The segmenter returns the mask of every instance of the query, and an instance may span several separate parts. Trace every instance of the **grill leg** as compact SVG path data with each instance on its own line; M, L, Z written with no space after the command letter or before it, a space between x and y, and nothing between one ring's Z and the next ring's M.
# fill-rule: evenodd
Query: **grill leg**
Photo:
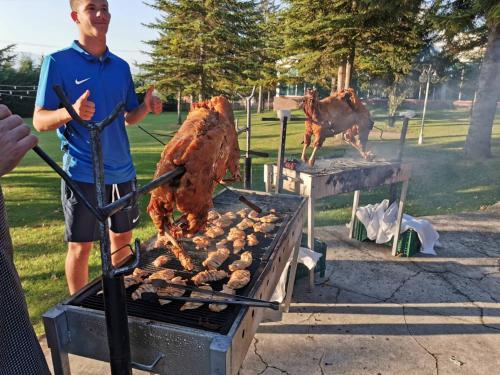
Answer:
M271 164L264 164L264 175L265 191L268 193L272 192L273 180L273 165Z
M356 216L356 212L359 205L360 194L360 190L356 190L354 193L353 203L352 208L352 212L350 224L349 233L349 237L351 240L354 236L354 223Z
M315 216L314 197L312 194L312 183L311 186L311 190L310 195L308 198L308 248L312 251L314 251L314 240L315 232L314 234L315 222L314 224ZM315 267L313 267L309 272L309 291L312 291L314 287ZM299 244L300 247L300 241Z
M44 314L43 319L47 342L51 352L53 366L55 375L69 375L71 374L69 362L68 353L64 348L68 340L67 334L68 330L66 317L64 312L61 311L56 307Z
M285 300L284 301L283 312L288 312L293 292L295 279L296 275L297 266L297 262L301 240L300 236L299 239L295 246L292 261L290 265L290 272L287 285L286 292Z
M402 185L401 193L400 198L396 225L392 249L392 255L395 256L397 251L397 247L400 235L402 217L404 212L404 208L406 199L407 192L408 190L409 180L405 180Z

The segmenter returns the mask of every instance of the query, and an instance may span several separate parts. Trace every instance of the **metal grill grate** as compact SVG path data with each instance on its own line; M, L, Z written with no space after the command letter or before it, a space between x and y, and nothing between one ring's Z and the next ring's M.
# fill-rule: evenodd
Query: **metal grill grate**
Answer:
M175 301L163 306L154 300L143 299L134 301L131 297L132 293L139 285L127 288L127 307L129 315L141 318L206 330L223 334L227 334L238 313L243 307L231 305L221 312L212 312L206 304L196 309L180 311L183 302ZM253 297L249 294L261 274L265 264L283 236L286 225L290 219L290 215L296 209L295 205L287 205L287 200L272 198L268 196L258 195L253 196L245 195L252 201L260 206L265 212L275 207L281 220L277 223L277 228L270 234L255 233L260 243L253 247L249 247L241 251L251 250L253 258L253 264L248 269L252 275L250 283L245 287L237 291L238 295ZM140 268L153 272L162 269L155 267L152 263L159 255L166 254L170 255L171 259L164 267L176 270L176 275L190 280L196 273L203 270L202 261L206 258L208 250L196 250L193 243L189 240L185 240L181 243L193 260L196 269L191 272L184 270L178 261L169 250L153 248L154 238L145 243ZM104 307L102 294L97 294L101 290L100 283L96 282L96 286L69 302L73 305L103 311ZM244 207L238 200L236 196L228 192L223 192L215 198L214 203L218 212L237 211ZM239 255L231 254L220 268L227 270L227 266L235 260L239 259ZM213 289L219 291L227 280L209 283ZM246 229L247 234L253 233L253 229ZM226 234L230 229L226 227ZM189 285L194 285L189 280ZM218 240L225 238L221 236ZM188 296L189 292L184 293Z

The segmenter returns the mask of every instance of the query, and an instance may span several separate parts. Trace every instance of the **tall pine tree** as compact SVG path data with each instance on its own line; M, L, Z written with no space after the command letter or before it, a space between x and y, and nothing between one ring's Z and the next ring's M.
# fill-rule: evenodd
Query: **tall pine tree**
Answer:
M259 70L259 59L256 52L260 49L258 29L254 26L259 23L261 16L253 0L236 1L226 0L156 0L151 6L159 11L160 15L155 22L146 26L158 30L160 36L155 40L147 42L152 46L151 61L141 65L145 77L156 82L159 90L165 94L182 92L203 99L215 94L233 92L235 88L250 84Z
M388 67L396 74L405 74L418 51L421 38L421 7L424 0L406 0L402 1L382 0L333 0L329 1L319 0L289 0L289 7L286 13L287 26L286 31L286 50L289 55L295 55L298 60L296 66L305 79L312 82L323 83L337 76L337 89L349 87L354 69L374 76L388 73Z

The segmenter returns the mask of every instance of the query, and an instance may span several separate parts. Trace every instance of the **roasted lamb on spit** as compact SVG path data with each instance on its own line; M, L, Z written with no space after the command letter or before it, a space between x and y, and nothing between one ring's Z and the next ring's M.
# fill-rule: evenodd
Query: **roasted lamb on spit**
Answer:
M166 145L163 151L155 173L155 178L175 169L179 166L183 166L187 169L176 185L165 184L152 191L148 211L158 232L157 246L165 245L170 242L173 246L174 253L179 259L184 268L192 270L193 266L189 256L174 239L184 237L190 237L205 227L209 210L213 206L212 197L216 184L222 181L228 169L232 180L240 180L239 163L239 148L232 109L228 100L222 96L218 96L206 101L194 104L187 118L171 141ZM173 217L173 212L175 208L183 215L176 221Z

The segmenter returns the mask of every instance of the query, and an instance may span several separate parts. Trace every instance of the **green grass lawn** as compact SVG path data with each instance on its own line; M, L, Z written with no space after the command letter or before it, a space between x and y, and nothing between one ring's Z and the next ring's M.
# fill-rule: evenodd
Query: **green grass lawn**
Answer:
M63 216L60 204L60 179L38 156L31 152L15 170L1 180L5 196L11 231L15 249L15 261L26 296L32 321L38 334L44 332L40 316L49 308L68 296L64 274L66 246L63 240ZM406 212L415 216L442 214L478 209L482 206L495 203L500 198L500 117L497 116L493 133L492 151L495 157L485 161L468 161L463 158L462 149L468 126L468 110L442 110L429 112L426 123L425 145L416 145L420 123L417 119L411 121L405 151L405 160L414 162L413 175L410 186ZM279 124L259 121L260 117L275 115L268 113L253 117L252 136L253 150L271 153L271 159L255 158L253 171L254 189L263 190L263 163L275 160L279 141ZM131 127L129 134L139 182L142 186L151 179L163 146L136 127ZM318 202L316 223L320 226L344 223L348 221L352 194L347 194L332 198L328 198ZM377 132L373 132L369 146L380 156L390 157L395 155L400 128L386 129L384 124L375 124L384 128L384 140L379 140ZM287 156L300 157L303 128L303 122L291 122L288 127L287 144ZM166 113L159 116L148 116L142 125L150 130L176 130L174 113ZM55 133L39 134L41 147L58 162L62 159L58 141ZM148 196L141 199L142 221L134 235L142 239L150 238L154 233L153 225L145 212ZM320 152L319 156L354 154L349 148L329 138ZM388 188L381 188L361 194L361 204L374 203L387 197ZM90 259L91 278L100 274L100 257L96 247ZM245 113L237 112L242 127ZM240 146L244 148L244 135L240 135ZM375 109L373 113L382 114L380 110Z

